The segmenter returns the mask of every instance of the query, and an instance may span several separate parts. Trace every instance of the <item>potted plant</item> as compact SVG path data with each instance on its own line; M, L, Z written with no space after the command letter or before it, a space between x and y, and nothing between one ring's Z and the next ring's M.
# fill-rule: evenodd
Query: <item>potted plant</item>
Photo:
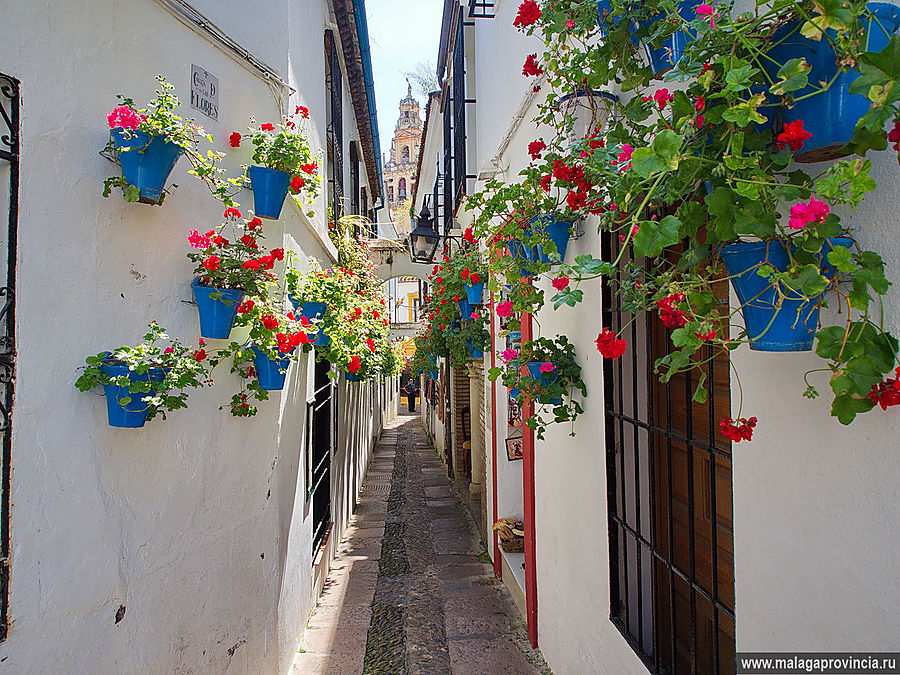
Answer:
M266 252L259 244L263 240L262 223L258 217L244 219L238 209L229 206L224 213L225 223L203 234L192 229L187 236L192 250L186 255L195 265L192 289L199 313L201 337L218 339L228 338L240 307L246 296L265 297L268 282L276 262L284 259L284 250L279 248Z
M345 294L350 291L350 284L345 273L335 270L321 270L315 260L309 259L310 270L303 272L295 268L293 259L286 269L286 285L290 300L299 316L304 316L318 328L317 332L310 335L315 346L327 347L331 340L330 333L333 326L335 313L329 309L340 307L346 302Z
M572 395L577 389L583 397L587 395L586 387L581 377L581 368L576 362L574 345L564 336L557 336L553 339L540 337L522 345L521 350L507 350L501 356L506 366L490 368L489 379L493 381L500 377L504 386L511 390L516 390L515 399L520 402L528 400L535 401L552 406L552 420L539 410L532 416L525 419L525 424L536 432L538 439L543 439L546 426L553 422L573 422L583 411L582 405Z
M581 282L602 276L628 313L653 312L669 331L674 350L654 365L664 382L676 372L697 369L695 400L706 400L704 364L712 350L730 351L743 342L755 349L811 349L825 360L834 399L831 412L845 425L883 399L897 361L897 341L870 312L888 288L881 256L853 244L853 230L834 213L836 205L853 210L876 185L868 159L838 160L815 175L802 171L797 162L811 147L817 160L837 143L827 130L802 116L803 106L833 87L868 99L859 107L846 106L829 114L854 128L849 144L839 150L861 154L886 146L885 123L895 121L891 139L900 138L900 95L883 95L900 87L897 69L884 69L900 48L900 37L892 34L895 9L858 5L825 6L796 1L773 6L762 3L734 17L727 5L696 4L687 12L669 2L627 3L602 14L601 27L592 1L571 7L549 2L525 31L543 36L548 82L563 94L622 82L627 96L614 105L601 141L570 146L567 121L554 112L554 91L538 120L555 128L559 136L542 141L541 157L583 169L600 227L613 243L613 256L604 260L582 255L557 278L554 307L582 302ZM634 34L645 41L668 36L677 29L689 38L666 78L686 83L675 92L656 83L633 48ZM501 198L523 188L499 184L469 201L487 206L490 218L498 215ZM818 327L818 308L834 298L847 309L844 325ZM607 329L598 336L597 347L606 358L619 358L628 344ZM545 163L524 180L551 183L555 171ZM531 293L526 304L513 297L504 312L541 305L543 297ZM478 218L483 237L504 236L503 227ZM719 301L733 284L741 305L730 310ZM650 27L647 19L665 11L667 26ZM745 326L732 336L732 319L742 312ZM796 33L821 44L810 50ZM748 440L753 425L733 440ZM806 395L819 395L811 384Z
M188 389L204 386L209 383L205 362L208 356L202 340L198 349L188 348L177 340L171 340L164 329L153 321L140 344L133 346L124 346L88 357L75 384L80 391L88 391L99 386L103 386L107 401L108 422L110 426L122 428L139 428L158 415L166 420L166 413L187 407Z
M203 129L193 120L186 120L174 112L180 103L173 86L161 74L157 77L160 87L146 108L138 109L132 99L119 95L119 104L107 116L110 136L103 153L120 164L122 175L105 179L103 197L109 197L112 187L120 187L126 201L161 205L169 190L166 183L179 158L185 154L192 165L192 173L204 181L214 196L228 205L233 203L231 198L237 190L237 180L225 178L219 163L221 153L199 151L200 138L205 135Z
M286 116L278 123L259 123L251 117L249 138L254 150L252 159L255 164L248 166L247 173L254 195L255 214L259 217L278 220L288 191L299 197L302 204L313 204L321 183L318 158L313 154L305 134L301 129L309 115L305 107L297 106L295 114ZM236 131L232 136L231 147L240 147L241 137Z
M250 327L250 349L253 354L255 368L260 387L267 391L278 391L284 388L288 366L295 358L298 347L307 352L312 348L309 333L312 324L304 317L296 317L293 312L284 312L278 302L258 300L254 305L241 319L241 323L246 322Z

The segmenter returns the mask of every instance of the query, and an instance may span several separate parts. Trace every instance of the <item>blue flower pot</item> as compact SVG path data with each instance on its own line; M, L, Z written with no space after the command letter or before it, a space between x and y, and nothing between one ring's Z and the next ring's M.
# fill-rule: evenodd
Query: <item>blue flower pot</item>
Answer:
M605 34L604 28L606 24L605 17L612 12L612 3L608 0L597 0L597 13L598 25L601 29L601 35ZM616 23L617 19L613 21Z
M462 320L469 320L473 310L471 306L466 298L461 298L458 302Z
M541 373L540 369L544 362L527 362L527 366L531 379L542 381L546 387L558 381L560 376L556 370L549 373ZM541 403L556 405L561 404L562 400L556 397L551 397L543 395L539 397Z
M294 307L297 314L311 321L321 321L324 317L326 310L326 303L322 302L303 302L292 296L288 296ZM309 333L308 336L314 346L326 346L330 344L331 340L324 332L323 328L320 326L319 331L315 333Z
M519 392L519 388L515 387L517 388L511 388L508 390L508 394L510 399L516 399L518 396Z
M810 85L791 94L795 99L813 92L819 82L828 82L837 75L837 78L827 91L797 102L792 107L780 109L780 122L774 130L775 136L782 131L783 124L802 120L804 129L813 135L805 143L797 158L806 161L822 161L843 155L840 149L850 140L857 122L870 109L870 101L863 95L848 93L848 89L859 74L853 70L839 74L835 53L828 39L810 40L800 33L800 22L792 22L775 35L780 42L768 52L769 58L761 60L769 76L774 78L781 66L790 59L804 57L811 67L808 76ZM870 22L865 50L877 52L885 48L890 38L900 27L900 8L886 3L870 3L866 6L876 16L878 23ZM776 116L776 108L761 108L764 114L768 113L771 122ZM829 36L834 37L836 32L828 29Z
M357 374L349 372L344 373L346 381L351 382L361 382L361 377Z
M466 284L466 291L467 299L470 305L478 305L482 304L482 299L484 286L484 282L479 282L475 284Z
M435 369L436 370L430 370L429 372L429 376L432 380L436 380L435 381L439 379L439 371Z
M812 349L819 314L817 298L810 300L798 292L789 292L779 307L775 306L777 294L769 279L757 275L757 267L765 261L778 271L785 271L789 264L788 252L781 242L737 242L725 245L720 253L740 303L751 350L775 352L808 351ZM852 247L852 242L849 238L830 238L821 251L820 265L826 277L832 277L835 271L827 263L827 254L833 246Z
M195 278L192 283L192 289L198 309L200 324L200 333L201 337L213 339L227 339L230 334L238 309L244 298L244 291L229 289L218 289L199 285L199 278ZM216 297L210 296L216 293Z
M254 197L254 212L257 217L269 219L279 219L292 177L287 173L280 170L257 166L251 166L247 169Z
M537 232L539 228L545 232L556 246L557 254L552 257L549 253L545 253L543 245L539 244L531 248L531 260L546 264L550 263L554 264L564 262L571 231L574 221L557 220L556 216L552 214L535 217L531 219L531 232Z
M274 391L283 390L286 378L286 372L291 360L291 354L277 360L273 360L264 352L260 350L255 346L251 346L254 356L254 362L257 373L257 377L261 388L268 391Z
M184 150L181 146L170 141L159 135L152 136L144 131L131 130L131 138L125 138L123 128L116 128L111 131L114 143L119 150L118 157L123 176L129 184L140 189L140 203L158 204L162 197L166 182L174 167Z
M153 394L149 392L130 393L128 388L115 385L104 385L107 402L108 422L109 426L120 428L139 428L145 426L150 409L147 399L151 398ZM133 382L162 382L165 378L165 371L161 368L152 368L145 373L139 374L129 370L125 365L104 364L99 367L101 371L112 376L120 376L125 375ZM123 405L118 401L130 396L130 401Z
M470 359L478 359L483 358L483 350L479 349L472 344L467 342L468 351Z
M677 30L669 36L661 39L655 44L643 43L650 67L656 78L658 78L677 64L684 52L686 46L695 37L691 31ZM678 3L678 14L685 21L693 20L697 6L701 4L701 0L686 0ZM666 15L660 14L649 20L645 25L651 25L651 31L656 29L652 25L664 19Z
M518 240L512 239L507 241L507 246L512 257L519 262L520 268L520 277L533 276L535 273L527 269L527 264L530 260L531 248L527 246Z

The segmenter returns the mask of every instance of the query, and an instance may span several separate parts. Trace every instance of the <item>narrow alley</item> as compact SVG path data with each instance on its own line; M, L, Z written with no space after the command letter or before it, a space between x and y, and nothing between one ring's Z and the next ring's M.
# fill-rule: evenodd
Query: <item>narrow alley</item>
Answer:
M451 673L471 675L550 673L541 655L528 644L525 628L506 589L494 579L487 555L471 521L424 432L417 416L401 416L383 431L363 484L360 500L294 662L292 673L333 675Z

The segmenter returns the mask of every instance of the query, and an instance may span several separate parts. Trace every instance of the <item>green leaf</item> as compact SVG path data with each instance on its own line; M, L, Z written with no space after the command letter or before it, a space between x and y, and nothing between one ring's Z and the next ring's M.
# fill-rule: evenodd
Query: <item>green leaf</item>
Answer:
M841 357L841 347L844 341L845 333L845 328L838 326L829 326L819 330L816 336L817 343L815 350L816 354L822 358L827 360L838 361Z
M828 285L828 280L820 272L819 265L809 264L802 267L798 276L794 279L787 281L788 285L793 288L798 289L807 296L813 298L822 293Z
M749 89L752 84L753 76L759 72L758 69L749 64L729 69L725 76L725 80L727 84L726 90L731 91L739 91Z
M856 268L852 259L852 254L850 250L841 246L831 248L827 256L828 262L837 269L843 272L852 272Z
M640 226L634 238L634 248L636 257L656 257L667 247L678 243L681 237L679 230L681 222L676 216L667 216L658 222L652 221L643 221Z
M138 187L129 184L124 187L124 198L126 202L138 202L140 198L140 191Z
M564 304L573 307L583 300L583 291L580 290L567 288L559 292L552 298L555 310Z
M857 398L847 395L842 395L835 398L833 403L831 412L833 416L837 417L841 424L848 425L852 423L857 414L863 413L872 409L874 402L867 398Z
M879 99L882 105L886 105L900 99L900 88L894 86L900 79L900 35L891 35L888 45L881 52L865 52L859 57L857 65L860 75L850 85L849 92ZM885 91L888 87L892 91ZM881 88L872 90L876 87Z
M706 403L708 398L708 392L704 385L707 379L707 374L702 370L693 397L693 401L700 403Z
M766 118L758 112L758 108L764 101L764 94L759 94L752 96L748 101L744 101L729 108L722 113L722 117L727 121L733 122L742 127L746 126L752 122L762 124L766 122Z
M803 58L794 58L786 62L779 70L777 75L778 79L775 84L770 90L773 94L780 95L805 88L808 84L808 75L811 68L810 64Z
M125 406L129 404L132 400L133 399L129 396L122 396L117 399L118 404L124 407Z

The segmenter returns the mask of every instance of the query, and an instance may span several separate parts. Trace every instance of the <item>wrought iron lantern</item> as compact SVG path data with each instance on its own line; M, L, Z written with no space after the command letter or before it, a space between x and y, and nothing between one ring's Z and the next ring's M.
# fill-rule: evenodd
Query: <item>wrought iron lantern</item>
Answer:
M416 226L409 235L407 242L410 256L413 262L428 264L433 261L440 241L440 236L434 228L434 221L427 206L424 206L418 217Z

